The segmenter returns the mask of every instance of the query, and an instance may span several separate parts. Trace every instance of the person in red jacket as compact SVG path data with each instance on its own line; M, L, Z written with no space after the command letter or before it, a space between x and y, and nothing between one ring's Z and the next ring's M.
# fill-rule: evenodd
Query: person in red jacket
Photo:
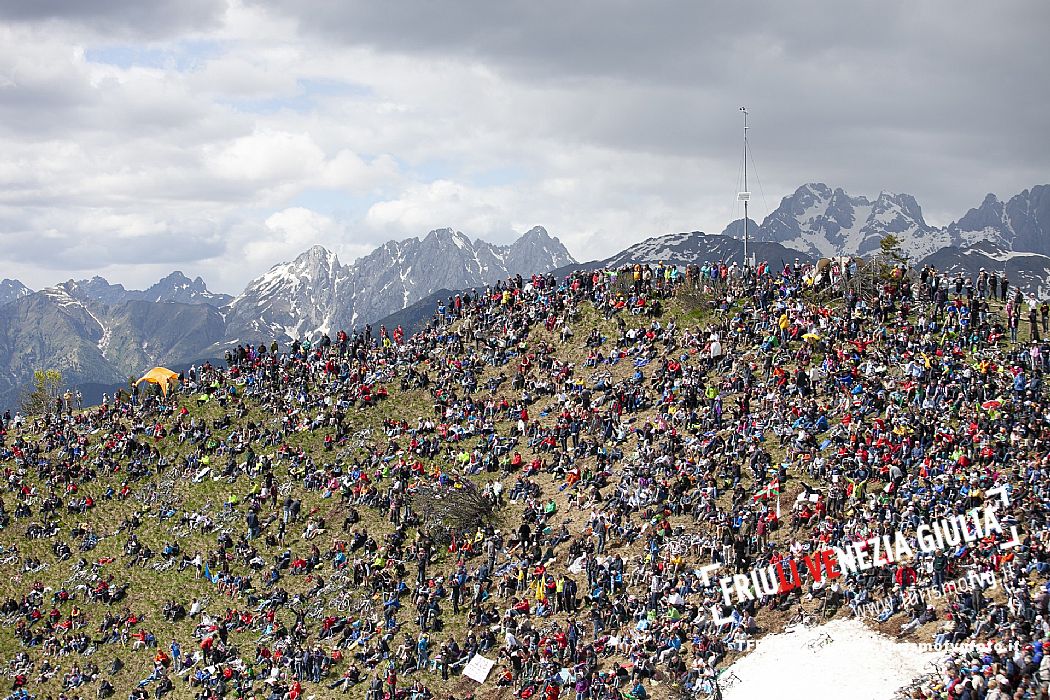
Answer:
M903 564L897 567L894 576L896 583L903 588L915 584L917 580L917 573L914 567L906 564Z

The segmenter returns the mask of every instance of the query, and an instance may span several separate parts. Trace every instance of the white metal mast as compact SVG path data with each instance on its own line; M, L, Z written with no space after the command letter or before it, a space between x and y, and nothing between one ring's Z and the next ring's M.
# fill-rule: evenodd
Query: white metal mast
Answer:
M744 187L744 191L738 193L738 200L743 201L744 207L743 253L744 261L744 268L747 269L750 264L750 259L748 256L748 203L750 196L747 183L747 132L748 128L747 121L748 113L747 108L742 106L738 109L743 113L744 125L743 130Z

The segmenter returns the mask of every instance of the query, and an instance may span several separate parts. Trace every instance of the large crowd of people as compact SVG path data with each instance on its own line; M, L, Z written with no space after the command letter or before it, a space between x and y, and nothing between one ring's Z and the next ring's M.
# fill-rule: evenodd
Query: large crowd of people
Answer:
M862 614L873 601L883 606L873 624L899 635L956 644L995 642L999 645L955 656L913 696L993 700L1046 697L1050 671L1047 501L1050 497L1050 418L1044 379L1050 364L1046 311L992 272L970 277L898 268L880 270L869 286L852 284L853 270L829 268L816 278L799 262L782 266L642 264L509 280L443 301L418 334L385 327L231 348L225 362L191 367L171 393L122 394L81 410L68 398L44 416L3 417L0 572L8 579L0 605L11 698L165 697L288 699L352 691L374 700L469 694L478 684L461 676L477 655L493 663L483 682L520 698L595 700L664 696L671 687L702 697L719 694L719 672L757 636L798 620ZM720 576L799 560L808 553L900 532L913 539L920 524L971 511L1002 485L1009 490L1003 523L1020 528L1019 547L994 533L869 570L729 600L702 567L717 563ZM964 590L944 586L961 577L992 572Z

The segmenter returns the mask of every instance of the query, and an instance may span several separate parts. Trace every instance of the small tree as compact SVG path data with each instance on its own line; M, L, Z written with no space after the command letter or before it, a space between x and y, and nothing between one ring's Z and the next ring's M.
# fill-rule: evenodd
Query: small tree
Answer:
M875 261L875 270L877 270L878 277L883 283L887 283L896 292L903 276L907 274L908 256L903 252L901 239L893 234L887 234L880 241L880 253Z
M36 415L49 412L54 406L61 393L63 385L63 375L59 370L34 370L33 385L24 391L20 401L21 411L27 415Z
M905 254L901 251L902 242L900 238L893 234L886 234L880 241L880 247L882 256L888 261L893 261L889 264L906 264L907 258Z
M686 284L677 292L677 298L683 309L690 318L695 321L699 320L712 309L712 295L704 293L702 286L696 285Z
M413 510L420 515L425 526L432 531L439 542L446 540L448 531L459 531L473 529L490 522L495 514L495 502L470 479L464 478L453 483L441 484L426 484L419 487L411 500Z

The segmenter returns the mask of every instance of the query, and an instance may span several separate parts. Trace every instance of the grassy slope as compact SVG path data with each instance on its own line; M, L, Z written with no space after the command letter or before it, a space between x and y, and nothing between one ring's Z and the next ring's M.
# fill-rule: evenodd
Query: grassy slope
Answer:
M160 611L166 600L177 599L187 604L192 597L210 596L209 611L220 614L226 607L243 608L247 601L220 597L213 585L194 578L191 568L180 574L173 569L160 574L149 568L127 569L120 557L126 534L113 535L124 518L138 510L144 522L136 534L158 554L171 535L169 525L135 498L121 502L100 500L105 487L114 481L102 478L84 487L83 492L93 495L101 505L84 515L58 514L62 530L58 538L69 540L69 528L79 522L90 524L96 531L108 535L88 557L90 561L109 555L117 559L103 569L116 575L116 582L130 581L129 599L114 608L128 607L134 612L148 616L143 626L153 632L164 649L174 636L187 647L191 642L192 623L184 621L174 625L164 622ZM0 543L18 542L24 554L49 562L49 569L37 574L15 575L11 563L0 569L0 599L21 595L37 580L57 589L69 577L72 563L82 555L71 540L75 555L68 562L57 562L51 553L52 540L24 540L23 535L27 520L16 520L0 534ZM410 421L430 413L430 397L421 391L400 392L389 386L392 398L371 409L350 415L353 430L371 429L382 439L382 421L390 416ZM152 652L104 644L94 655L83 659L68 657L51 660L65 670L75 661L82 664L91 659L104 670L113 656L118 654L127 667L112 680L121 699L151 668ZM606 336L616 338L615 324L600 317L589 305L583 307L572 344L561 344L539 325L529 337L530 348L545 338L555 344L557 357L577 362L577 381L585 381L591 372L582 365L586 352L579 342L597 325ZM220 504L231 491L243 496L253 487L243 475L233 484L208 479L197 485L181 479L175 484L174 499L180 511L191 512L207 503ZM303 514L315 511L326 519L330 533L315 541L324 553L342 518L337 498L324 500L317 490L305 490L296 485L296 493L303 501ZM319 464L331 461L333 454L322 452L323 431L298 433L288 443L305 448ZM572 519L571 530L578 533L584 527L577 514L566 509L566 494L558 491L550 476L539 476L544 498L554 495L564 516ZM704 324L711 312L684 310L678 302L669 303L665 319L677 317L680 325ZM22 648L9 625L0 630L0 659L9 660ZM443 685L439 677L425 674L425 680L434 690L462 693L472 689L473 683L460 678ZM184 552L209 551L216 535L193 534L180 540ZM224 411L215 401L199 408L191 398L182 401L193 415L211 421L221 416ZM106 607L77 600L87 616L89 634L95 634ZM359 509L371 534L387 533L391 526L380 514ZM301 540L303 520L289 530L286 546L300 553L310 545ZM173 459L191 448L168 438L157 443L163 453ZM445 604L446 633L462 638L465 620L454 618ZM59 693L61 672L43 686L32 684L32 691L43 696ZM292 594L309 588L303 577L283 576L282 583ZM232 636L241 650L252 650L257 634L251 631ZM783 625L783 617L773 614L759 619L763 626L774 629ZM628 360L610 368L615 378L622 378L633 370ZM253 406L248 417L265 426L273 419ZM254 541L268 562L284 547L270 549L260 540ZM309 685L308 693L320 698L335 695L324 687ZM797 482L787 484L783 502L790 503L799 489ZM519 513L511 506L500 515L504 522L512 524ZM530 412L536 416L553 401L545 396ZM400 613L407 632L413 629L411 610ZM231 524L234 536L244 528L243 512ZM277 469L277 484L288 478L286 463ZM175 697L185 697L190 692L177 681ZM363 697L366 684L359 684L349 695ZM774 464L784 456L780 447L772 447ZM78 689L82 694L94 696L94 684ZM634 417L639 424L654 414L652 410ZM488 368L478 386L500 369ZM506 421L497 425L500 434L506 434L510 426ZM513 402L508 381L500 391ZM522 444L520 450L527 461L534 455ZM636 552L635 545L625 544L625 553ZM431 571L443 570L446 562L438 562ZM142 482L133 485L133 492L142 493ZM504 480L508 487L514 483L514 474ZM624 449L629 455L633 447L633 438ZM330 577L331 568L322 568L322 576ZM724 496L720 505L728 506L728 496ZM40 649L30 651L38 659ZM487 687L485 692L499 694Z

